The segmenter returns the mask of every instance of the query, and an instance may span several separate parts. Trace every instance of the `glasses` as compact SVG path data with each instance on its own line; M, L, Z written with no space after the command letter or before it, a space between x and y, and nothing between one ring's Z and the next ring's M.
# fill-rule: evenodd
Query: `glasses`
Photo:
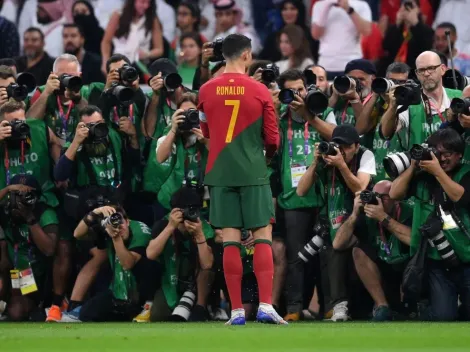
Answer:
M441 65L440 63L439 65L431 66L423 68L417 69L415 71L417 75L424 75L427 71L430 74L434 73Z
M454 152L448 151L446 151L442 152L441 150L440 154L441 158L447 159L453 156Z

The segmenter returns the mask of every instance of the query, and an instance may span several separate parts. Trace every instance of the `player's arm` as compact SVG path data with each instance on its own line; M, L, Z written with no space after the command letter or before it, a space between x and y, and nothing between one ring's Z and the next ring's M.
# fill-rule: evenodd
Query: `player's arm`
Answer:
M210 139L209 129L208 126L206 116L204 112L204 99L205 95L206 87L207 86L203 85L200 90L199 93L199 104L198 106L200 123L200 127L204 137L208 140Z
M275 110L271 95L267 89L262 90L264 106L263 107L263 132L264 144L266 152L266 157L268 160L272 158L277 150L279 146L280 141L279 136L279 131L277 119Z

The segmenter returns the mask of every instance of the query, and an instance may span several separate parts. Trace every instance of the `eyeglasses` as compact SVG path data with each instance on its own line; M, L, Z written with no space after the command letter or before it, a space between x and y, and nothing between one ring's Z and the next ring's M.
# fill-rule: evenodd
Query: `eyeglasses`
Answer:
M440 155L440 157L446 159L447 159L453 156L454 152L449 151L443 152L441 150Z
M439 65L431 66L423 68L417 69L415 71L417 75L424 75L427 71L430 74L434 73L441 65L440 63Z

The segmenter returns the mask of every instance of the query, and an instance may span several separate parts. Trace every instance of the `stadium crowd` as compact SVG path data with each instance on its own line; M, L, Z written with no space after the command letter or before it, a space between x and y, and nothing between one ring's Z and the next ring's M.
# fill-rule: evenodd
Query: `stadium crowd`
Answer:
M258 304L271 304L286 322L313 320L347 321L351 319L445 321L470 320L470 27L464 15L470 11L470 0L109 0L0 0L0 321L88 322L121 321L137 322L230 320L231 301L226 284L239 280L245 319L254 321ZM255 253L254 231L263 224L253 214L271 211L256 209L257 195L240 215L232 211L233 195L221 193L215 171L206 177L212 145L207 129L208 106L216 96L225 96L233 116L221 114L220 120L231 120L225 143L230 144L239 108L236 97L244 94L242 86L220 86L213 95L198 96L213 79L224 76L228 52L232 57L238 33L251 40L245 73L257 88L253 96L275 113L280 142L267 143L266 135L254 136L265 143L266 166L252 171L253 177L231 187L258 185L269 187L274 211L268 227L273 239L263 241L272 248L272 298L261 292ZM233 246L215 220L221 213L241 220L241 242ZM225 252L240 253L241 267L227 264ZM223 209L211 209L214 199L225 201ZM219 158L234 160L230 150L220 152ZM256 160L257 152L245 151L243 158Z

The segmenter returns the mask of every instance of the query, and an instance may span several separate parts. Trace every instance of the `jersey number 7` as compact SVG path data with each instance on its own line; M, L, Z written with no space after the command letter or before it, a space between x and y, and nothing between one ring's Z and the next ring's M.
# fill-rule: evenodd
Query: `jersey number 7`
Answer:
M227 133L226 138L226 143L231 143L235 126L238 117L240 104L240 100L225 100L225 106L232 106L233 108Z

